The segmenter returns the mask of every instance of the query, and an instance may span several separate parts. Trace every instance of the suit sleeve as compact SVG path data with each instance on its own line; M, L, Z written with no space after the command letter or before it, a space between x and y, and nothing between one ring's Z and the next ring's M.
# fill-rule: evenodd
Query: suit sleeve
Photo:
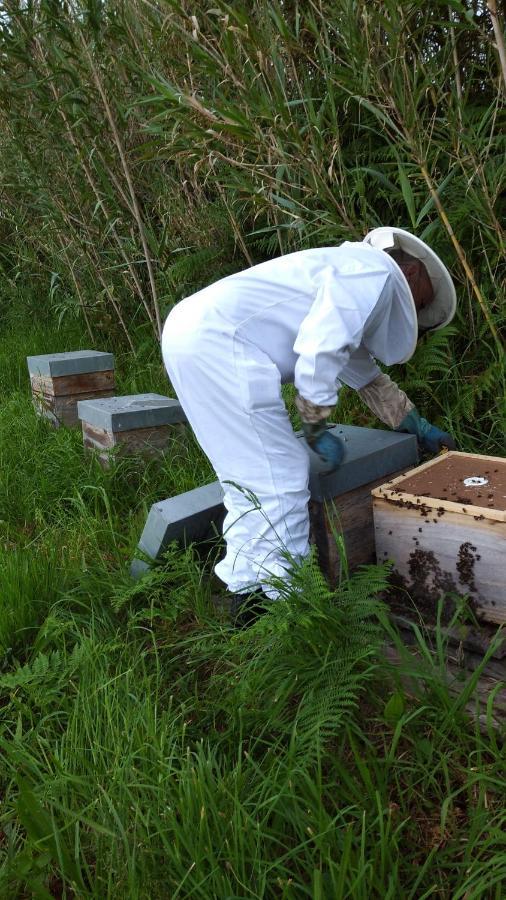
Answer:
M339 375L339 381L355 390L359 391L375 379L381 374L381 370L372 356L366 348L362 345L350 355L347 365L341 371Z
M395 430L415 406L409 398L387 374L380 372L376 378L359 390L359 394L368 407L380 420Z
M360 345L368 318L376 308L388 280L388 272L383 270L359 272L344 275L329 267L325 271L314 301L307 315L301 323L294 346L298 358L295 368L295 387L303 398L319 406L333 406L337 400L337 383L351 356Z

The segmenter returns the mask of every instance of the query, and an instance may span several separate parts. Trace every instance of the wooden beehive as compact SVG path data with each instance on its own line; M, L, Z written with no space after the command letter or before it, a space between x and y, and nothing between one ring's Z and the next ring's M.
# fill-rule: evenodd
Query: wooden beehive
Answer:
M390 558L394 564L394 575L398 585L417 601L421 601L420 608L430 614L430 608L435 609L442 596L465 596L479 621L499 624L506 623L506 459L451 451L373 490L373 509L377 560L381 562Z
M37 414L47 419L56 427L74 427L78 425L77 404L79 400L108 397L113 396L115 387L114 360L113 354L89 350L59 353L28 357L27 360L31 383L32 397Z
M343 462L335 472L327 474L316 454L310 452L311 471L309 485L311 495L310 506L311 541L317 546L319 564L331 585L335 585L339 580L344 564L350 571L361 565L374 562L375 550L371 489L384 482L385 477L392 477L412 467L417 461L417 442L414 436L395 432L344 425L335 425L331 431L345 444L345 456Z
M97 451L99 460L106 468L117 455L140 456L147 458L157 456L167 451L175 428L186 422L186 417L178 401L158 394L144 394L120 396L103 399L84 400L78 404L78 416L82 422L83 442L86 449Z

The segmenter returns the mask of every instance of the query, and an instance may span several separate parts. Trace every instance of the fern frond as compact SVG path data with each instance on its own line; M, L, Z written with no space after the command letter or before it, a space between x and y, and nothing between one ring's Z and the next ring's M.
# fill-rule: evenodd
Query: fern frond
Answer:
M13 690L20 687L25 687L36 682L45 682L51 675L55 676L60 674L64 664L64 661L59 651L54 651L48 654L41 653L36 656L33 661L20 667L12 673L5 674L0 677L0 689Z

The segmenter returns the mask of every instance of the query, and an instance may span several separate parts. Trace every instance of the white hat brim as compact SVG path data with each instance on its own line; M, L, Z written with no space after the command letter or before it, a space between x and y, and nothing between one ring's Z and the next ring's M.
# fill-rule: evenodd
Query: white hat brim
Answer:
M418 312L417 316L419 327L423 330L436 330L445 326L453 319L456 309L456 291L451 277L446 267L434 251L419 238L402 229L394 227L379 227L370 231L364 238L364 242L377 249L388 250L394 248L399 248L415 257L423 262L430 278L434 293L434 298L431 304Z

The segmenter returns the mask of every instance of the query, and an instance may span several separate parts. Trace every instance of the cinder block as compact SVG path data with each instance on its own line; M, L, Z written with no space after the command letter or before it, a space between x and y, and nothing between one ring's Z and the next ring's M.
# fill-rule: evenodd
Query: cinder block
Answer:
M63 425L71 427L78 425L77 402L84 399L109 397L114 394L114 358L112 354L93 350L85 350L65 353L58 353L27 357L27 361L35 409L39 415L48 419L56 427Z
M110 451L114 448L118 448L122 455L132 455L153 456L164 452L168 448L173 425L186 422L186 417L178 401L158 394L148 393L135 395L119 396L101 400L84 400L78 404L78 415L82 423L84 447L99 450L99 457L105 466L109 464L111 457Z
M313 540L317 543L323 567L331 579L335 578L339 560L332 529L344 530L352 565L370 561L374 556L374 533L372 517L371 487L382 481L390 474L417 464L417 440L411 436L348 426L336 426L334 430L346 443L347 453L341 470L331 475L322 474L322 465L318 457L309 450L311 468L310 483L312 492L311 513ZM191 542L200 540L212 532L212 528L219 529L224 516L223 493L220 483L216 482L156 504L151 509L139 545L140 550L154 560L158 559L171 541ZM134 559L132 574L136 576L146 569L146 563ZM338 522L333 509L334 504L342 514L343 521ZM327 498L333 502L327 509L324 502Z
M102 400L87 400L79 403L78 410L79 418L83 421L112 433L176 423L187 421L179 401L154 393L118 396Z
M155 561L161 557L171 542L178 541L183 545L205 540L221 529L225 512L223 504L223 490L218 481L154 504L151 508L138 546L142 553ZM134 560L131 569L132 576L137 577L145 570L147 564L139 560Z

